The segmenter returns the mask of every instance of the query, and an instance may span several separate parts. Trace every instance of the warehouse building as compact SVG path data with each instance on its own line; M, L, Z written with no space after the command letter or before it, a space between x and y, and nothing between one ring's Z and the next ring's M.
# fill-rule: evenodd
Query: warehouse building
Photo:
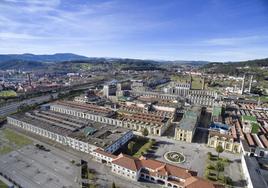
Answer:
M87 153L91 152L97 148L101 148L107 152L112 153L119 149L123 145L129 141L133 136L132 131L121 127L116 127L106 124L93 122L88 120L82 120L69 115L59 113L51 111L43 111L35 110L35 111L9 116L7 119L8 124L13 125L55 141L64 145L70 146L74 149Z
M175 130L175 139L178 140L187 142L191 143L195 133L196 127L199 121L200 115L200 108L196 107L192 108L192 109L185 112L182 119L176 127Z

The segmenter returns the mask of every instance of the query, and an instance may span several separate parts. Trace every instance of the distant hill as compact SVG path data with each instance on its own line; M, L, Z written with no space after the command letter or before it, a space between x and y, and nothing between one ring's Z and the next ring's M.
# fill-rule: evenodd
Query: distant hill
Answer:
M219 74L219 73L231 75L237 75L247 73L251 73L255 74L258 69L267 70L268 66L268 58L264 58L266 59L259 59L246 61L234 62L227 62L223 63L217 62L213 62L206 64L201 67L201 69L205 71L205 72Z
M32 70L43 69L47 67L47 64L42 62L35 61L21 60L12 60L8 61L0 62L0 70L16 69L25 70Z
M26 61L47 62L59 62L66 61L81 60L85 60L89 59L88 57L74 54L70 53L55 53L57 54L48 55L44 55L26 54L6 54L0 55L0 63L3 62L11 61L15 60Z
M163 67L159 67L161 66L187 64L193 66L201 66L210 62L205 61L184 61L180 60L176 61L154 60L142 59L118 58L94 57L88 57L74 54L70 53L58 53L50 55L41 55L29 54L0 54L0 69L3 70L12 69L31 70L44 69L55 70L57 71L61 69L68 70L79 70L94 65L93 69L102 70L104 68L107 70L111 70L111 68L115 68L123 70L162 70Z

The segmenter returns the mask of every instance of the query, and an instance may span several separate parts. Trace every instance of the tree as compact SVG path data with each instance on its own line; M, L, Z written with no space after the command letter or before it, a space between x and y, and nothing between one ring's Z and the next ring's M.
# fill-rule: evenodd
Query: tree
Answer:
M112 188L116 188L115 182L112 183Z
M224 171L224 165L221 161L217 161L216 166L215 164L215 168L217 171L217 180L219 177L219 173L222 171Z
M224 183L228 185L232 185L232 179L230 177L226 176L224 178Z
M128 149L131 155L132 155L133 151L133 148L135 144L132 140L131 142L128 143Z
M142 132L143 137L144 136L148 136L149 133L147 128L144 128Z
M219 159L220 152L221 154L224 150L222 146L220 145L219 144L216 148L216 150L218 154L218 161Z

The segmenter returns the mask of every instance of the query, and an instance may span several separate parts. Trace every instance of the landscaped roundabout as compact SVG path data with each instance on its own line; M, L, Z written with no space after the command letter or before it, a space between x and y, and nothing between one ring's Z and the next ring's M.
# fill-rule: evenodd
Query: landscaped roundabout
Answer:
M183 154L175 151L168 151L170 152L166 152L164 155L164 158L168 161L174 163L181 163L185 162L186 158Z

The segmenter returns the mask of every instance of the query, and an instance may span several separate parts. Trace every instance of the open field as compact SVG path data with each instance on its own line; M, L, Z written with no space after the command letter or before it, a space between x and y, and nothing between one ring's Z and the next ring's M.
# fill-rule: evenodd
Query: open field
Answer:
M120 154L122 151L122 153L130 155L136 157L140 157L141 155L145 155L152 146L152 142L150 142L150 139L143 137L138 136L131 139L128 143L133 142L134 144L132 149L132 153L128 148L128 144L125 145L117 151L116 150L116 154Z
M8 187L5 183L0 180L0 188L8 188Z
M261 96L259 97L250 97L250 99L252 99L259 100L259 98L261 102L268 103L268 96Z
M179 83L190 83L191 79L191 77L188 75L172 75L171 78L171 80L175 81ZM192 76L192 80L193 78L192 83L192 89L202 89L202 83L203 81L201 77L199 76Z
M6 129L0 129L0 154L5 154L17 149L18 149L24 146L32 143L32 141L24 136L18 134L12 130L4 128Z

